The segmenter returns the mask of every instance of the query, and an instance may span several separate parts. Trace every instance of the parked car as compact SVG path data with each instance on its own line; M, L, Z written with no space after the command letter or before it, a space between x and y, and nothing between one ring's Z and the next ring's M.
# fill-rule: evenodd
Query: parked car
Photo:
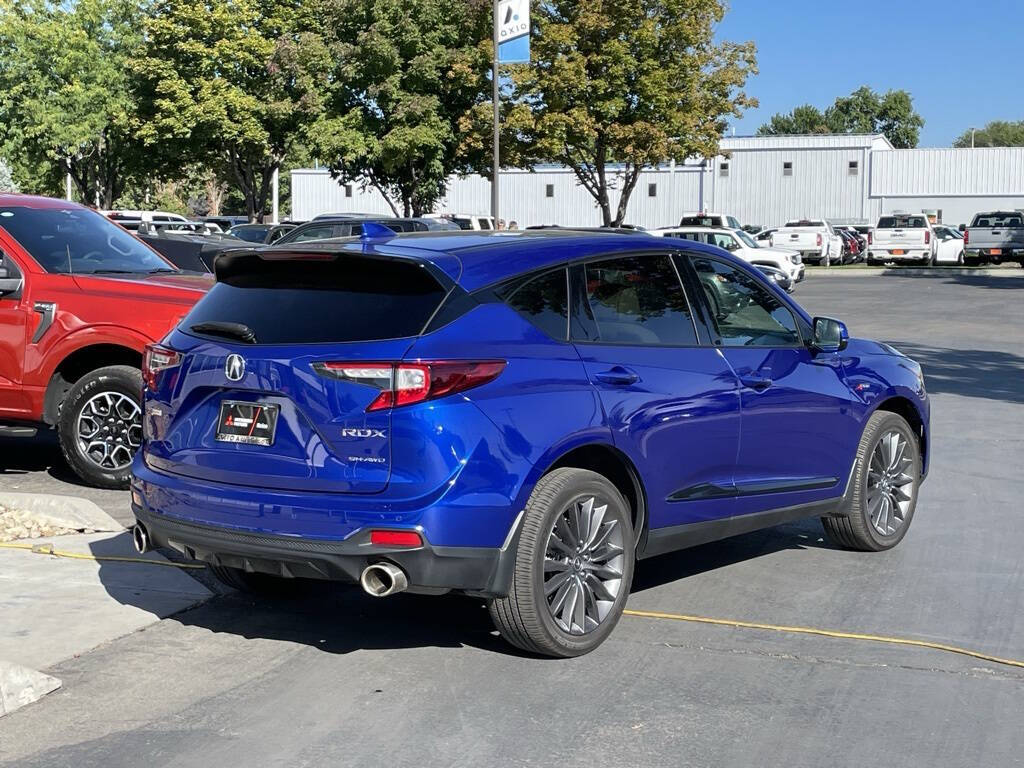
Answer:
M493 623L509 642L530 652L565 657L590 652L608 637L626 605L636 560L802 517L820 518L831 541L844 548L878 551L897 545L911 522L929 455L929 406L919 365L886 344L850 338L840 320L813 318L741 259L701 243L669 237L655 244L642 234L550 230L443 236L401 235L285 246L221 257L215 287L146 358L146 441L134 464L132 494L137 548L166 545L203 562L227 585L246 590L280 589L292 576L358 581L369 594L460 591L486 598Z
M732 216L719 213L696 213L694 214L684 214L680 222L679 227L690 226L713 227L735 230L742 229L738 220Z
M939 224L932 227L933 234L936 239L935 264L943 263L961 265L965 264L965 251L963 234L953 227Z
M866 233L862 233L854 226L846 225L835 229L841 230L851 235L856 240L858 248L858 257L857 261L862 261L866 258L868 247L868 237Z
M342 218L318 217L311 221L297 227L277 240L277 244L292 244L317 240L356 236L362 234L362 225L366 223L382 224L397 232L413 232L450 230L458 231L458 226L439 219L415 218L356 218L347 216Z
M237 225L233 227L228 231L230 235L246 242L271 245L282 237L295 229L297 225L288 223L274 224L266 224L254 223Z
M855 263L862 260L862 256L859 241L853 234L842 228L836 228L835 231L843 241L844 245L842 263L845 264Z
M473 214L443 213L441 214L428 214L426 218L435 218L445 220L455 224L460 230L487 231L496 229L493 217L487 215Z
M772 247L794 250L800 253L804 263L812 262L825 266L841 263L842 257L843 241L827 221L819 219L802 219L787 222L785 226L775 231L772 235L770 241Z
M975 265L989 262L999 264L1005 261L1016 261L1024 268L1024 214L1020 211L990 211L976 214L971 223L965 230L964 239L965 263Z
M721 228L699 227L678 227L649 231L651 235L669 238L675 238L705 243L724 249L747 262L756 266L768 266L784 271L793 284L803 280L805 268L797 251L759 247L750 235L741 229L735 230Z
M762 264L755 267L767 278L778 286L782 290L788 293L792 293L795 289L795 281L790 277L788 273L780 269Z
M935 256L935 241L929 220L924 214L896 213L881 216L872 234L872 241L866 262L872 264L898 262L917 262L923 264L932 264Z
M124 228L130 231L136 231L142 222L180 223L184 224L188 223L188 219L180 214L164 211L120 210L101 211L101 213L111 220L116 222Z
M759 247L770 247L771 236L776 232L778 228L769 228L763 229L753 236Z
M207 216L200 219L208 223L216 224L222 231L227 232L233 227L250 222L247 216Z
M69 466L84 482L103 488L127 488L131 460L142 439L141 374L142 353L145 346L162 338L212 284L208 277L186 276L151 248L98 213L71 202L31 196L0 194L0 436L31 436L41 429L55 429Z

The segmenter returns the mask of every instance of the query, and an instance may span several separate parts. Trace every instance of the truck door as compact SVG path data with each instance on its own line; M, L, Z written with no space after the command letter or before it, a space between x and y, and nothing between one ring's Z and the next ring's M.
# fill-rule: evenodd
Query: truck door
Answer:
M25 300L24 272L11 256L4 246L3 233L0 231L0 420L7 418L23 418L28 404L21 387L27 338L27 327L30 313Z

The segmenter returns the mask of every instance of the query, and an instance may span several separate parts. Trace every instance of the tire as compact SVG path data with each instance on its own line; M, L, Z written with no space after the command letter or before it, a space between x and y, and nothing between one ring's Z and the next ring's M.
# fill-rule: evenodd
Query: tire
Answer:
M583 469L561 468L552 471L538 482L527 503L518 546L512 583L508 597L490 599L488 607L494 626L509 643L528 652L563 658L579 656L596 649L610 634L621 616L629 593L635 562L635 539L628 505L614 485L601 475ZM600 540L591 551L600 557L591 564L563 544L557 549L551 542L572 541L565 529L569 526L568 513L585 511L588 499L597 500L589 507L598 515L601 506L607 507L599 523ZM582 626L578 623L579 611L566 611L582 597L580 584L594 584L601 566L619 576L603 583L604 596L615 599L588 602L585 597ZM545 571L558 565L548 584L563 575L562 584L553 594L552 601L561 601L562 609L551 607L545 594ZM587 609L592 605L598 617L595 622ZM592 596L601 593L592 585ZM557 524L559 532L556 537L553 529ZM587 530L581 524L576 530Z
M244 593L268 597L278 597L294 593L300 589L301 579L292 579L261 573L252 573L241 569L225 566L207 565L210 572L224 585L230 588Z
M870 417L861 438L849 492L837 516L821 518L827 538L834 544L842 548L861 551L883 551L896 546L907 533L915 511L921 477L921 458L919 440L905 419L892 412L878 411ZM884 458L886 449L881 443L889 440L892 434L903 440L902 461L895 464L901 475L909 478L905 485L890 484L890 491L869 488L872 475L878 475L870 469L878 458ZM882 525L876 526L874 511L881 511L885 504L890 515ZM873 494L881 494L878 505L874 505Z
M141 401L142 383L141 372L134 367L119 365L94 370L72 385L60 407L57 429L62 452L71 469L87 484L104 489L128 489L131 474L131 460L141 441ZM79 439L80 433L91 432L95 426L94 441L84 443Z
M965 260L964 252L961 250L958 254L956 264L959 266L964 266ZM1021 264L1024 266L1024 263Z

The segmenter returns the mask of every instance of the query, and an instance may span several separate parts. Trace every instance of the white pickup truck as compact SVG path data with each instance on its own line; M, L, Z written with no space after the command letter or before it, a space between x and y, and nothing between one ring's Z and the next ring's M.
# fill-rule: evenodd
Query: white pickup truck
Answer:
M842 263L843 255L843 241L826 220L803 219L790 221L783 227L773 233L770 240L772 248L799 251L804 262L817 263L823 266Z
M935 259L937 241L928 218L924 214L902 213L896 213L881 216L869 240L869 250L866 261L869 265L892 262L917 262L928 265L934 263Z

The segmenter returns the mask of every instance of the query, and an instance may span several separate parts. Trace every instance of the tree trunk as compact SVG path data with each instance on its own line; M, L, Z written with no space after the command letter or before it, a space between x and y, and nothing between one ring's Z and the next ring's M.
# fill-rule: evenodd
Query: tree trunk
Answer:
M599 135L596 142L595 163L598 180L598 195L597 200L602 216L602 226L609 227L612 223L607 174L605 146L603 137Z
M627 164L625 170L625 178L617 209L616 216L612 226L618 227L621 226L625 218L631 196L639 180L641 168Z

